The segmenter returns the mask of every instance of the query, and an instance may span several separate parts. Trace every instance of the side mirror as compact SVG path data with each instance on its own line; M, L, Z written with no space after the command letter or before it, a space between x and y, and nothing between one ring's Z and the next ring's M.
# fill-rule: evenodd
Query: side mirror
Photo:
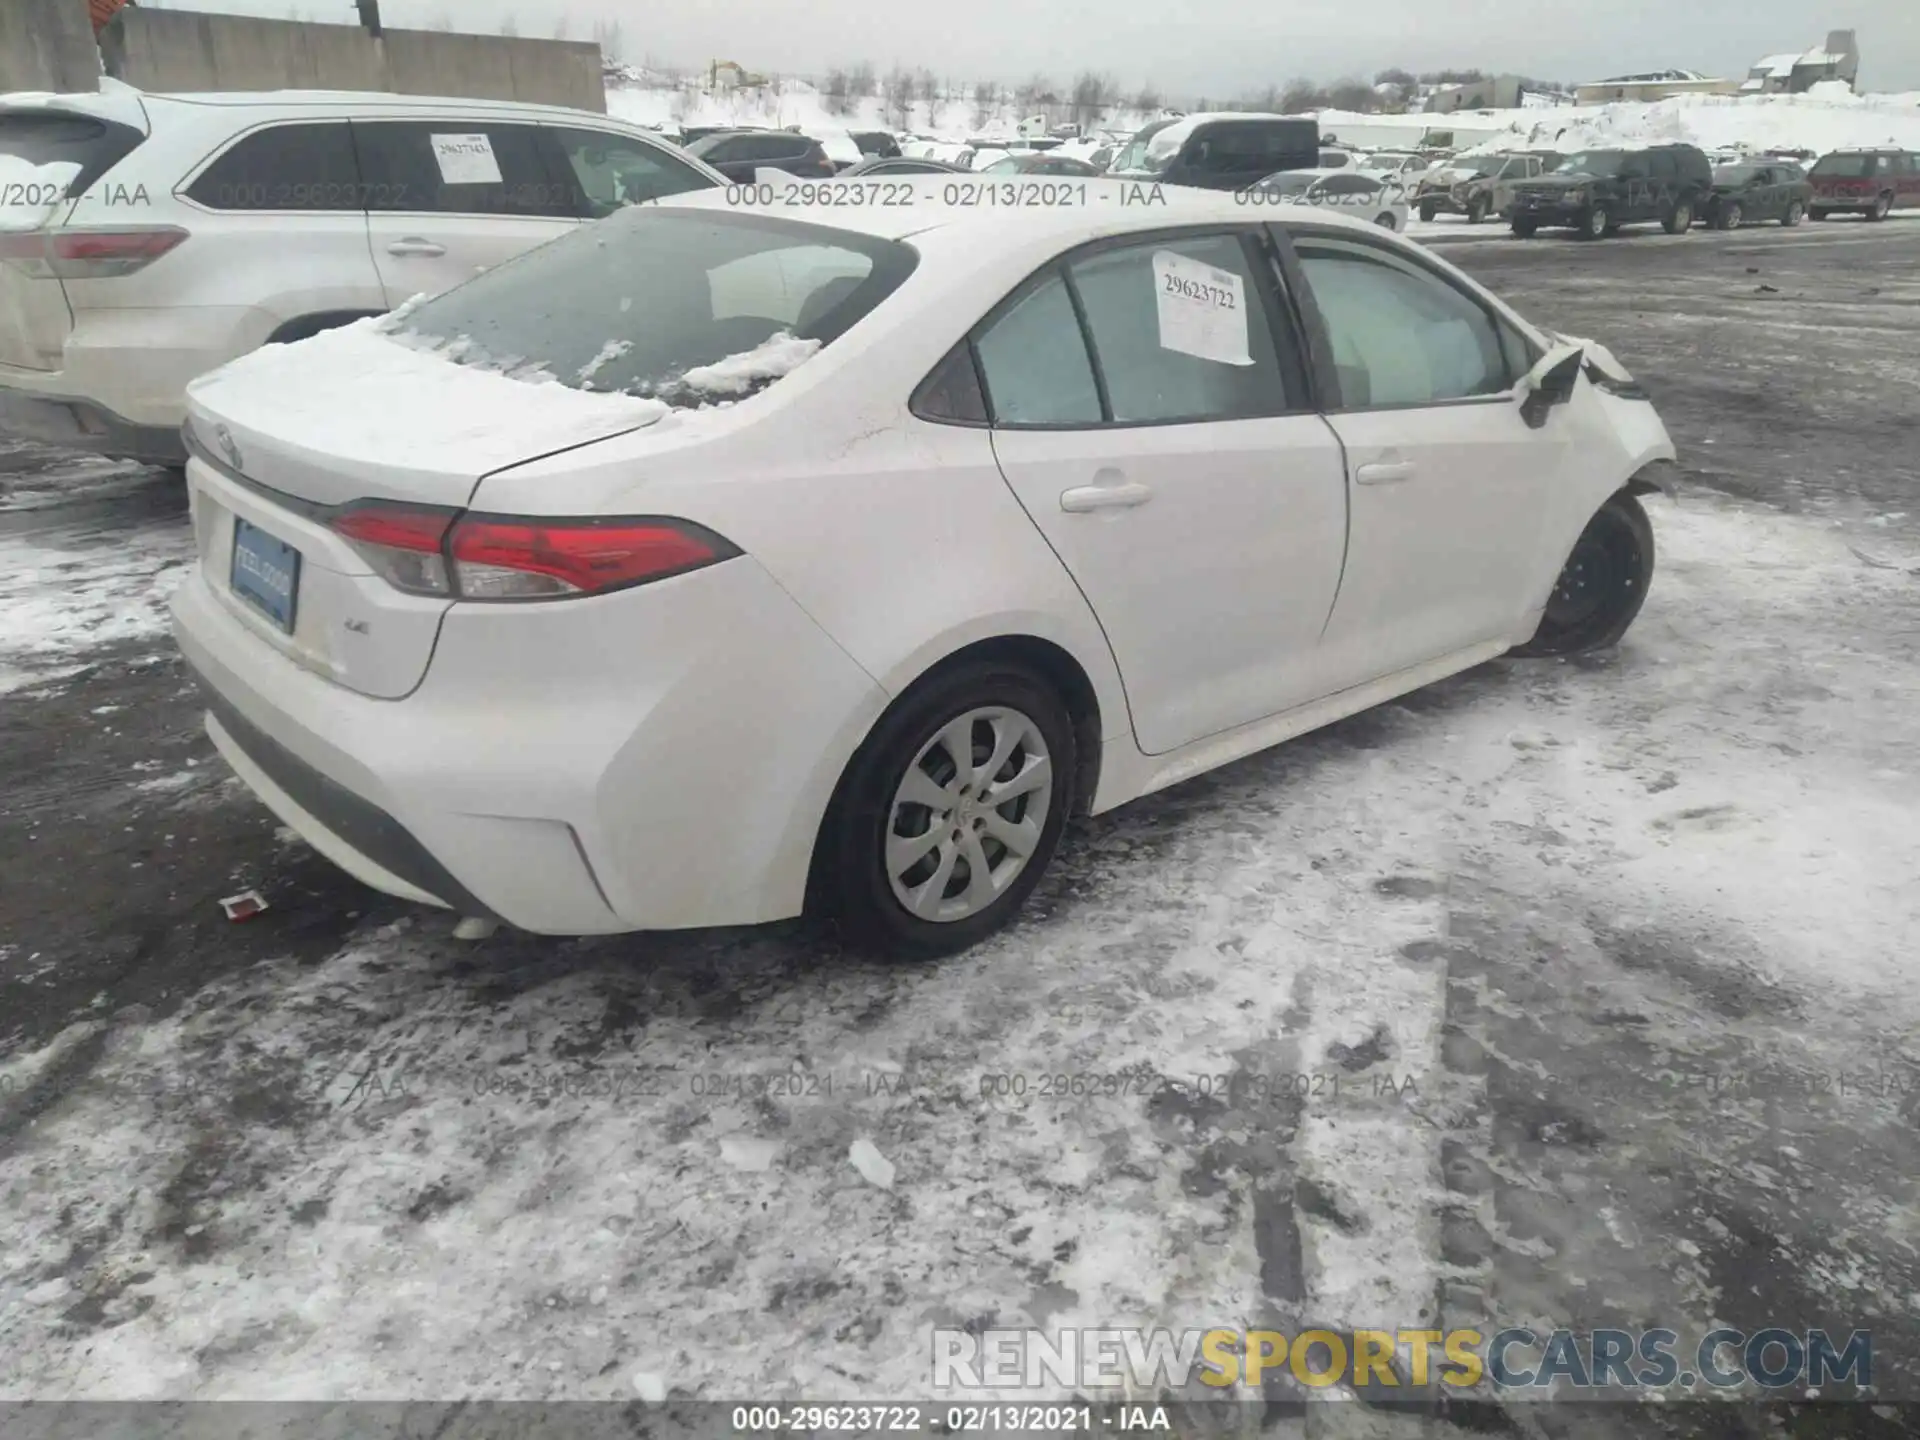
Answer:
M1521 415L1530 428L1538 429L1544 425L1552 409L1568 402L1572 396L1585 359L1585 352L1581 347L1561 345L1554 348L1535 366L1522 383Z

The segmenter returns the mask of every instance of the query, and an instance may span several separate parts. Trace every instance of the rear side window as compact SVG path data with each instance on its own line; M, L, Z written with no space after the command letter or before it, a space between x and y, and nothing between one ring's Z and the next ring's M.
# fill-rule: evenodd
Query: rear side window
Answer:
M1080 299L1114 423L1143 423L1233 419L1280 414L1289 406L1261 294L1240 238L1223 234L1176 238L1096 252L1071 263L1069 271Z
M11 157L36 167L66 164L76 168L67 182L67 195L78 195L141 144L145 137L134 127L87 117L49 112L18 112L0 114L0 157ZM45 183L57 183L56 177L49 175Z
M981 375L995 424L1016 426L1098 425L1102 418L1100 398L1072 299L1057 270L1019 297L976 341Z
M1653 178L1676 178L1679 172L1674 156L1671 152L1655 151L1648 156L1649 172Z
M578 218L572 177L548 173L539 127L453 119L439 122L355 121L352 128L369 210Z
M1858 154L1833 154L1821 158L1814 166L1811 173L1817 177L1848 178L1865 178L1874 174L1877 156Z
M349 128L345 122L277 125L247 133L220 155L187 187L187 197L211 209L226 211L361 211L369 201L363 192Z
M740 397L769 385L834 341L893 293L917 265L917 252L902 244L827 227L741 212L698 212L635 205L520 255L420 305L391 328L403 342L422 345L457 363L488 369L534 371L576 389L650 396L681 407Z
M709 178L662 150L620 134L554 126L547 132L554 138L579 189L580 213L591 218L601 218L624 206L711 186Z

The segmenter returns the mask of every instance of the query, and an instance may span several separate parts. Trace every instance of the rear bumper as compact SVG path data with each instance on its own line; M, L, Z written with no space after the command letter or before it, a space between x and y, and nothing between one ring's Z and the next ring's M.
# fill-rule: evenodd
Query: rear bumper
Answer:
M48 395L15 389L0 380L0 431L64 448L161 465L184 465L187 457L178 426L139 425L95 402L74 397Z
M215 593L205 565L196 566L171 599L175 634L183 654L213 697L208 732L238 774L283 821L342 868L376 889L549 936L760 923L800 914L819 821L841 771L887 698L748 556L676 579L565 605L457 606L448 611L426 678L405 700L372 699L304 667L254 634Z

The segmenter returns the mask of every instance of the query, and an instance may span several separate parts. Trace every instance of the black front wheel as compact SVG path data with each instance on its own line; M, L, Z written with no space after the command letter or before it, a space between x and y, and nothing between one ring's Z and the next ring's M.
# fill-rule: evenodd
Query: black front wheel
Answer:
M1490 210L1490 201L1486 195L1475 195L1468 203L1466 210L1466 219L1469 224L1479 225L1486 219Z
M1583 220L1580 231L1581 238L1591 240L1602 238L1608 235L1613 227L1612 218L1604 207L1596 205L1589 210Z
M1433 223L1438 213L1438 206L1423 202L1419 207L1419 216L1424 223Z
M1793 200L1789 205L1781 221L1782 225L1789 228L1799 226L1806 212L1803 203L1798 200Z
M1716 227L1722 230L1738 230L1744 217L1742 206L1736 202L1727 202L1718 209L1716 220Z
M1537 224L1534 220L1516 219L1511 222L1511 231L1517 237L1524 239L1531 239L1537 232Z
M969 947L1007 924L1045 873L1075 800L1076 736L1072 719L1054 689L1040 676L1015 663L985 661L959 665L910 691L882 719L845 774L814 860L822 908L837 912L850 939L860 948L899 958L929 959Z
M1652 526L1637 498L1623 492L1608 500L1588 523L1563 566L1533 638L1512 653L1523 656L1564 656L1604 649L1616 644L1630 627L1644 603L1656 560Z

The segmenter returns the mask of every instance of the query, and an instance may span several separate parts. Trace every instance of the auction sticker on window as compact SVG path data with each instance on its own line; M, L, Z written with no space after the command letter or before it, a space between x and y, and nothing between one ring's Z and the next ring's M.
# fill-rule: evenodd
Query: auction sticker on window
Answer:
M1154 253L1153 263L1160 345L1165 349L1224 364L1251 365L1245 289L1241 276L1163 249Z
M489 136L482 134L433 134L430 140L443 182L449 184L497 184L502 182L502 175Z

